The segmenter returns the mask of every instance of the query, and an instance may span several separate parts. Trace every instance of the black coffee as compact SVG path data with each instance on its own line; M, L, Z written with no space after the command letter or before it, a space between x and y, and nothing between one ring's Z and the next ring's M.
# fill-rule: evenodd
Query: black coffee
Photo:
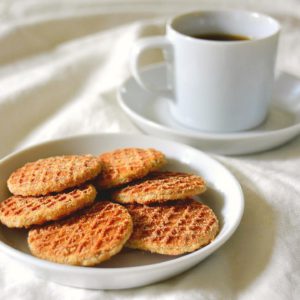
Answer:
M241 41L250 40L250 38L246 36L240 35L231 34L219 33L203 33L199 34L191 35L193 38L209 40L218 41Z

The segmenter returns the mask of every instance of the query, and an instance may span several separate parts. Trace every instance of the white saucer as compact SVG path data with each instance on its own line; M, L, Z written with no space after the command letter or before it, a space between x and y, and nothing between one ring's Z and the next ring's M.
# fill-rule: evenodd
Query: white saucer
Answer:
M202 132L187 128L177 123L172 117L170 110L170 100L166 98L156 96L142 89L133 78L127 79L119 89L118 94L118 101L123 110L131 119L143 132L160 137L167 138L187 144L198 148L202 150L220 154L231 155L243 154L257 152L267 150L283 144L300 134L300 80L293 76L285 73L281 73L276 80L272 102L271 110L266 121L257 128L247 131L236 133L217 134ZM161 64L157 64L145 69L142 74L146 81L161 87L165 86L166 76L166 70L165 66Z
M66 154L89 154L97 155L102 152L124 147L152 147L164 152L168 160L167 170L191 172L203 176L207 182L208 189L199 199L210 206L216 214L220 222L220 231L214 241L208 245L190 254L175 256L157 255L135 250L124 250L109 260L95 267L83 267L58 264L37 258L31 255L26 240L28 231L17 229L10 229L0 224L0 251L10 256L36 274L41 277L61 284L84 288L97 289L119 289L136 287L160 281L169 278L187 270L195 265L222 246L231 236L239 225L244 209L244 200L242 191L238 182L230 172L221 164L200 151L185 145L148 136L119 134L100 134L80 136L53 141L34 146L11 155L0 161L0 202L7 198L9 194L6 184L7 179L12 171L27 162L50 156Z

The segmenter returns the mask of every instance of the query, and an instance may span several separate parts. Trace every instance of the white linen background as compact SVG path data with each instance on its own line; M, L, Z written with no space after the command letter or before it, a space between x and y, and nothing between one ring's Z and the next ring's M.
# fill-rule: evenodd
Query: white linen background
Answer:
M206 7L238 7L256 10L270 14L279 20L283 27L277 67L300 77L300 0L209 1L136 1L132 0L116 1L75 1L59 0L5 1L1 0L0 8L0 158L20 148L49 139L85 133L112 132L139 132L119 108L116 101L116 87L129 75L128 56L133 42L143 36L163 34L163 22L169 15ZM213 155L233 172L241 183L246 197L245 213L240 226L232 238L219 250L194 268L172 279L151 286L121 291L100 291L82 290L58 285L35 277L27 270L0 253L0 300L65 299L238 299L300 299L300 239L299 235L300 189L300 137L281 147L267 152L252 155L229 157ZM161 59L160 52L146 54L142 63L147 64Z

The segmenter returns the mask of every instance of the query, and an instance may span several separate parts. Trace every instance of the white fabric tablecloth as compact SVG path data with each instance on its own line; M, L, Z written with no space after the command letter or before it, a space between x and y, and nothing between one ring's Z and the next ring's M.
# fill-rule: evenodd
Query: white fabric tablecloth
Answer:
M163 34L163 22L169 15L206 7L240 7L268 13L277 18L283 25L277 68L300 76L300 0L206 1L137 1L132 0L116 1L79 1L55 0L7 1L1 0L0 8L0 158L19 148L50 139L84 133L107 132L139 132L118 107L115 94L116 88L128 75L128 56L133 42L142 36ZM300 299L300 181L300 137L281 147L261 154L236 157L214 156L234 173L242 185L246 198L245 213L240 226L235 234L225 246L194 268L174 278L155 285L123 291L95 291L75 289L39 279L0 252L0 299L4 300L109 299L260 299ZM161 59L160 54L154 52L145 55L143 63L148 64Z

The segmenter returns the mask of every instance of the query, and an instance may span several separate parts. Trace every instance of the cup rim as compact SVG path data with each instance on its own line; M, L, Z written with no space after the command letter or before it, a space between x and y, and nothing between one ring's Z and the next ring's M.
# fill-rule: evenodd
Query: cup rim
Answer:
M204 43L220 45L226 45L230 46L238 44L244 44L256 42L268 39L274 36L278 35L281 30L281 24L274 18L266 14L255 11L250 10L236 9L202 9L179 14L174 16L169 19L166 25L167 31L171 31L182 38L186 39L186 40L200 43ZM196 15L201 13L237 13L250 15L266 19L274 24L276 28L273 32L265 36L253 39L233 41L229 43L228 41L211 40L199 39L186 34L180 32L173 27L175 21L180 18L186 17L190 15Z

